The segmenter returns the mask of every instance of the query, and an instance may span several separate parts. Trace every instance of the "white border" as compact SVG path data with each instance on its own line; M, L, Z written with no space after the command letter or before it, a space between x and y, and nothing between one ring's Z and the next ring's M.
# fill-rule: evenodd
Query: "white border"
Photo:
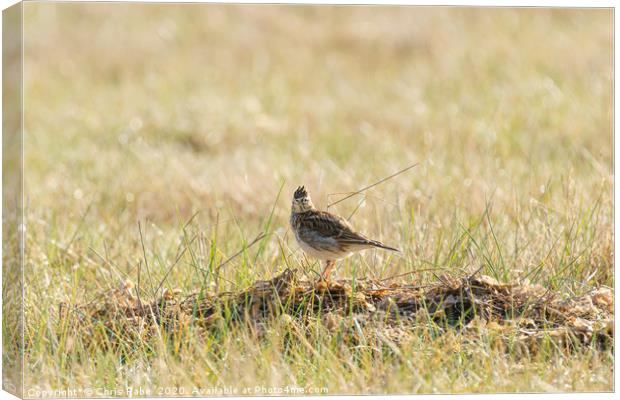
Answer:
M365 0L348 1L344 0L334 1L318 0L276 1L272 2L240 0L233 3L242 4L324 4L363 5L411 5L434 6L507 7L586 7L615 8L618 1L575 1L544 0L536 1L522 1L506 0L501 2L480 0L470 1L413 1L395 0L385 1L377 0L373 1ZM389 399L400 400L415 398L422 399L450 398L461 399L484 399L493 398L522 400L534 398L551 399L581 399L585 398L598 399L607 399L611 397L617 397L615 393L611 395L607 393L564 393L560 394L500 394L442 395L390 395ZM618 64L618 37L614 28L614 178L616 173L615 155L619 152L620 146L615 136L615 116L618 112L618 105L615 101L615 93L617 93L618 84L615 78L615 68ZM616 218L618 207L615 201L619 193L618 185L614 185L614 254L615 256L618 242L615 234L618 230L619 222ZM224 0L200 1L167 0L169 1L154 1L160 3L232 3ZM14 0L0 0L0 5L3 10L19 2ZM361 397L344 395L342 396L323 396L320 398L354 399ZM6 392L0 390L0 399L16 398ZM106 1L85 0L82 2L126 2L117 0ZM618 375L614 370L614 386L618 388ZM152 3L153 1L143 0L134 0L134 2ZM226 397L232 399L248 399L248 397ZM618 305L615 301L615 315L618 315ZM277 397L284 399L297 399L300 397ZM0 43L2 43L2 32L0 28ZM0 157L3 144L0 140ZM616 320L616 332L618 332L618 321ZM0 76L2 71L2 63L0 63ZM0 109L2 106L2 100L0 95ZM0 362L0 375L3 367ZM3 233L0 229L0 241ZM615 258L614 260L614 278L615 276ZM0 344L2 334L0 329ZM614 13L614 26L615 24L615 11ZM2 190L0 184L0 195ZM2 281L0 276L0 287ZM0 246L0 256L2 250Z

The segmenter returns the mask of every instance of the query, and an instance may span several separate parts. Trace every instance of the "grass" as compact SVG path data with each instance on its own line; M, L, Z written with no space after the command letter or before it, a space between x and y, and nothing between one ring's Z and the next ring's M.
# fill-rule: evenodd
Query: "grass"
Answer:
M482 272L505 282L526 278L567 298L584 294L593 287L613 286L613 157L612 146L613 11L602 9L534 9L371 7L242 6L25 3L25 169L27 234L25 276L25 395L61 388L148 389L151 395L183 395L197 388L280 390L285 387L340 393L414 393L608 391L613 389L613 352L587 347L569 353L549 346L535 355L519 357L482 341L464 342L456 331L437 336L431 327L420 326L416 338L393 351L378 353L365 346L349 346L323 327L320 318L306 336L287 342L288 327L279 320L268 324L260 338L251 326L225 326L214 335L202 336L189 327L185 336L129 343L133 351L123 354L106 348L104 341L71 340L58 316L59 303L82 304L130 280L141 299L151 299L158 288L210 293L241 289L290 267L302 269L309 280L320 266L302 255L288 229L291 193L297 185L305 184L319 207L326 208L329 193L355 191L417 161L421 166L330 209L345 216L355 212L351 222L362 232L403 250L402 256L371 250L340 262L338 277L385 278L415 270L423 272L398 278L396 282L427 284L445 272L459 277L482 266ZM16 253L5 249L4 264L15 262ZM267 235L251 248L246 246L262 231ZM220 264L242 249L240 256Z

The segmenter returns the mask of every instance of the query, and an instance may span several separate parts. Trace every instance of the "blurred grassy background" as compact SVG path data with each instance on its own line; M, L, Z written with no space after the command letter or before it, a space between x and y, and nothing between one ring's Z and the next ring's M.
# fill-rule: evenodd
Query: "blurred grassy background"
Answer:
M150 273L143 286L161 281L183 245L192 248L172 271L164 285L190 291L206 285L238 288L269 277L289 265L309 271L319 266L305 262L288 229L291 191L305 184L319 208L327 205L327 194L356 190L413 163L421 166L370 191L352 221L360 231L404 250L402 258L371 251L344 261L336 275L382 277L433 266L455 273L484 266L484 272L500 279L527 278L571 296L598 285L613 285L613 147L613 11L608 9L549 9L207 5L26 3L25 8L25 142L28 239L26 277L27 342L31 386L120 381L138 372L117 371L106 378L105 362L87 368L76 358L63 359L53 340L55 310L60 301L81 302L126 278L136 281L138 265L148 260ZM496 381L492 374L515 373L514 364L489 366L480 384L448 374L443 381L439 371L416 386L402 388L398 375L384 383L387 391L566 390L611 388L613 360L607 355L586 366L575 359L546 361L529 371L539 377ZM230 256L264 229L268 238L226 266L221 282L202 272ZM380 389L369 382L373 371L361 369L350 386L336 379L328 385L337 393ZM340 204L333 210L347 216L357 207L359 197ZM596 379L587 382L567 378L587 369ZM222 382L236 382L240 377L219 371ZM433 280L433 274L420 274L406 279ZM113 370L113 356L101 354ZM255 380L264 371L257 360ZM279 381L274 371L264 379ZM447 364L433 362L444 373Z

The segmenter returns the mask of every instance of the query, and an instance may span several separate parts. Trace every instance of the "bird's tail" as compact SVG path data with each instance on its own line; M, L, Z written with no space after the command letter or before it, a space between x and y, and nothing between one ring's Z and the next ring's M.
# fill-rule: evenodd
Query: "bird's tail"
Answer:
M372 240L368 241L374 246L380 248L400 253L400 250L386 245L378 241Z

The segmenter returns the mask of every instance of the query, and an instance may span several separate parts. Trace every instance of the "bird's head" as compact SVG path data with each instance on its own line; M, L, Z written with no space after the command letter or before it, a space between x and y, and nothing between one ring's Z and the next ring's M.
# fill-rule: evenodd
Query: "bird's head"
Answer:
M300 186L294 193L292 203L292 213L298 213L305 212L311 210L315 208L308 193L307 192L304 186Z

